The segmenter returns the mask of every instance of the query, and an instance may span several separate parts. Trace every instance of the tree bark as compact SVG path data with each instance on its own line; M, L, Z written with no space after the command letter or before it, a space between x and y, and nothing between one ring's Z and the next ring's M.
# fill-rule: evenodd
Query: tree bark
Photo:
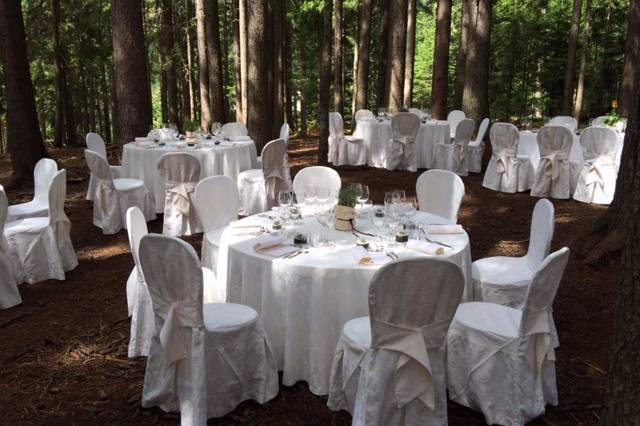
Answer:
M186 78L188 98L188 108L186 108L187 104L187 101L184 102L185 106L185 111L188 111L188 115L189 121L193 123L195 120L195 93L193 81L193 58L191 30L192 27L191 22L191 17L189 9L190 0L185 0L184 4L185 10L185 18L186 23L185 30L186 54L187 63ZM185 118L187 115L185 112Z
M34 91L31 79L21 4L20 0L1 0L0 5L0 46L5 84L4 93L7 111L7 138L12 164L12 178L9 187L17 186L33 180L33 169L38 160L48 155L40 131L38 117L36 110Z
M242 86L241 61L240 34L240 25L239 4L238 0L233 0L234 16L234 22L233 26L234 32L234 59L235 81L236 107L235 105L236 117L236 122L243 122Z
M584 20L583 39L583 43L581 51L578 84L576 94L574 114L574 118L579 122L582 110L584 95L584 85L586 72L588 47L589 49L591 10L592 12L592 0L587 0L585 22Z
M115 71L114 76L117 101L117 114L116 121L118 141L119 146L132 140L137 136L146 135L152 122L152 114L150 90L147 64L148 64L143 31L141 0L111 0L111 21L113 42Z
M359 15L359 23L358 27L356 73L355 85L354 89L355 93L355 111L368 108L368 91L370 52L371 26L372 0L363 0L360 2Z
M640 68L640 0L630 0L628 16L628 25L624 64L623 69L619 100L620 100L620 109L621 113L624 117L628 117L630 113L633 100L633 88L634 75Z
M387 72L387 85L389 88L389 108L396 111L400 110L403 106L404 77L405 73L405 60L407 28L407 0L390 0L388 37L387 42L388 63Z
M582 5L582 0L574 0L571 25L565 70L563 98L563 114L570 115L572 111L574 95L574 77L576 57L580 25Z
M437 119L442 120L446 118L447 111L448 78L449 56L450 26L451 20L451 0L438 0L437 9L436 36L436 43L434 55L433 75L432 80L433 84L432 99L432 115Z
M271 42L271 51L268 62L270 66L270 78L268 84L267 92L270 96L269 102L271 114L271 127L267 142L278 136L280 128L285 119L285 90L283 82L284 54L284 28L286 17L285 1L281 0L269 0L268 4L270 7L270 19L269 23Z
M204 20L205 29L208 75L209 82L210 116L211 123L216 122L224 123L224 112L222 59L219 26L219 17L218 0L204 0L205 16Z
M461 0L462 4L461 19L460 42L457 58L456 67L456 73L453 103L453 108L458 110L462 108L463 94L464 90L467 47L470 21L469 4L470 0Z
M378 44L379 48L378 57L378 61L376 93L376 106L379 108L386 108L389 104L389 92L387 76L388 58L388 45L387 41L388 37L390 0L378 0L379 12L380 28Z
M318 164L328 164L328 158L329 117L330 99L331 60L332 26L332 0L324 0L322 41L320 58L319 81L318 125L320 132L319 151Z
M335 62L334 77L334 110L344 116L344 81L343 40L343 0L335 0L335 17L334 40Z
M107 76L108 74L107 69L102 63L102 68L100 82L101 86L103 106L102 111L103 112L104 134L105 141L108 145L112 143L112 133L111 126L112 126L110 114L110 97L111 92L108 86L107 81Z
M60 147L66 139L66 145L75 146L77 141L75 115L73 105L73 101L67 80L67 66L60 40L60 23L61 17L59 0L52 0L52 12L54 23L54 50L56 66L56 126L54 140L54 146Z
M417 0L408 0L407 23L407 34L405 58L404 90L403 93L403 106L407 108L411 107L413 103L413 87L414 73L415 55L416 33Z
M267 103L269 74L268 65L266 54L267 11L263 0L246 0L247 40L247 99L246 108L248 129L252 138L256 144L259 152L270 138L271 122Z
M173 4L172 0L162 0L160 43L160 49L164 60L162 63L162 70L165 76L166 90L166 101L167 117L168 121L177 125L180 127L178 112L178 95L175 58L174 50L175 46L173 8Z
M248 83L247 79L248 73L248 63L247 40L248 36L247 31L247 0L238 0L239 4L239 35L240 57L241 89L242 110L243 114L242 121L247 124L248 116L247 110L249 108L247 104L248 98Z
M200 126L203 130L210 131L212 123L212 118L210 98L209 75L209 71L208 56L206 38L206 17L205 0L196 0L196 17L197 39L197 45L199 69L200 114Z
M286 6L285 8L285 17L286 21L285 26L284 54L285 58L285 65L283 70L284 74L286 101L286 120L293 132L297 129L295 114L295 99L292 75L293 75L293 54L292 50L293 46L292 40L293 30L291 23L286 17Z
M469 35L467 46L467 55L465 67L465 82L463 96L463 111L478 122L489 115L489 96L488 89L490 65L490 40L492 5L491 0L471 0Z

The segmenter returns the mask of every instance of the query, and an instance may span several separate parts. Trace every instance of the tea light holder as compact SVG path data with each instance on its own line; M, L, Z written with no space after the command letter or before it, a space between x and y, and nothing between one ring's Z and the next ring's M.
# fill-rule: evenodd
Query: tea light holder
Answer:
M395 241L398 243L407 243L409 239L409 237L408 233L404 232L398 232L395 236Z

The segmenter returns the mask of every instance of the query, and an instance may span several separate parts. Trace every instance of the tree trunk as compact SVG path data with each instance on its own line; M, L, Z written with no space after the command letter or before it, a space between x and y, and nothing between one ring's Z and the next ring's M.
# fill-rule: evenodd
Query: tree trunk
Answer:
M331 58L332 26L332 0L324 0L323 25L319 75L319 92L318 115L318 124L320 135L318 164L327 164L328 160L329 115L330 101Z
M247 0L238 0L239 4L239 34L240 56L241 90L241 99L243 116L242 121L247 124L248 116L248 83L247 79L248 73L248 63L247 40L248 36L247 29Z
M450 35L451 13L451 0L438 0L437 9L436 38L436 43L434 55L433 75L432 80L433 84L432 99L432 115L437 119L442 120L446 118L447 114L448 76L449 58L449 47Z
M355 111L368 108L368 91L370 52L371 26L372 0L363 0L360 2L359 15L358 36L357 41L357 54L355 88L354 86L355 96Z
M185 0L185 9L186 25L185 32L186 44L187 72L186 78L188 87L188 110L186 107L185 111L188 111L188 115L189 121L193 123L195 120L195 92L193 82L193 58L191 30L191 18L189 8L190 0ZM186 106L186 100L184 105Z
M247 42L247 85L246 89L247 95L246 111L247 115L247 126L251 136L257 146L259 152L269 139L271 131L271 124L269 107L267 102L269 74L268 65L266 54L267 11L263 0L246 0Z
M178 112L178 95L176 71L175 56L174 52L175 46L173 10L173 4L172 0L162 0L160 43L160 50L164 60L162 63L162 69L165 74L166 92L166 101L167 117L168 121L181 127Z
M620 89L620 109L621 113L624 117L628 117L630 113L633 100L633 90L634 92L633 82L635 73L640 69L640 0L630 0L628 16L628 28L624 64L622 76L622 81Z
M112 143L112 138L110 110L110 90L107 84L107 68L102 64L101 78L100 81L102 94L103 108L103 116L104 130L103 130L105 141L108 145Z
M210 103L210 118L211 122L224 122L223 76L222 73L222 53L220 40L219 25L219 13L217 0L204 0L205 15L204 20L206 43L208 74L209 84L208 82Z
M168 116L167 93L167 82L166 71L161 69L160 72L160 97L161 113L161 117L162 123L168 123ZM162 52L160 55L160 62L164 64L165 58Z
M405 60L404 88L403 95L403 106L407 108L411 107L413 103L413 89L414 71L415 55L416 33L417 0L408 0L407 23L407 34Z
M233 0L234 16L234 22L233 26L234 32L234 58L235 84L236 106L235 105L236 115L235 120L238 122L243 122L244 118L243 111L244 107L242 101L242 79L241 66L242 68L241 59L240 34L240 25L239 4L239 0Z
M388 45L387 41L388 37L390 0L379 0L380 28L378 44L379 48L378 57L378 61L376 93L376 106L379 108L386 108L389 104L389 91L387 78L388 56Z
M587 0L585 22L584 20L583 39L583 43L581 51L578 84L576 94L574 114L574 118L579 122L581 115L584 96L584 85L586 70L588 56L587 56L589 44L590 32L590 25L592 5L592 0Z
M343 0L335 0L335 17L334 40L335 62L334 77L334 110L344 116L344 85L343 36L344 36L343 31Z
M286 120L292 131L296 131L295 104L295 99L293 83L293 56L292 47L293 49L292 37L293 29L290 21L287 18L285 25L285 37L284 44L285 65L283 71L285 73L284 77L286 98ZM286 8L285 10L285 19L286 17Z
M281 0L271 0L267 3L270 7L269 23L271 42L270 44L271 52L267 61L270 67L270 78L268 84L267 92L270 96L269 102L271 113L271 127L268 141L278 137L280 128L285 119L284 100L285 102L285 93L283 81L284 53L283 49L284 43L284 28L286 17L285 1Z
M21 4L20 0L1 0L0 5L0 46L5 84L4 93L6 105L7 125L7 139L12 162L12 178L9 187L17 186L33 180L33 170L37 161L47 155L40 130L29 66Z
M465 70L465 82L463 96L463 111L478 122L489 115L489 98L488 89L490 65L490 40L492 5L491 0L471 0L470 17L471 17L469 29Z
M406 42L407 30L407 0L390 0L388 37L387 44L388 63L387 70L387 85L389 89L389 109L397 111L403 107L403 100L405 65Z
M210 99L209 72L206 38L206 19L205 0L196 0L197 49L198 51L199 73L200 110L200 126L203 130L207 131L211 130L212 118Z
M56 61L56 87L57 107L62 109L56 112L56 125L54 141L54 146L61 146L66 132L66 144L72 146L77 145L76 125L73 100L67 80L67 64L64 55L64 51L60 43L60 23L61 17L59 0L52 0L52 7L54 23L54 50Z
M563 100L563 107L562 112L566 115L570 115L572 111L574 94L574 78L576 55L579 33L582 5L582 0L574 0L571 25L565 70Z
M113 42L115 71L114 75L117 104L116 126L119 146L132 140L137 136L146 135L152 122L152 114L150 90L147 65L147 55L143 33L141 0L111 0L111 21Z
M468 38L470 21L469 4L470 0L462 0L460 40L456 65L456 74L454 91L453 108L458 110L462 108L463 97L465 78L465 74L467 51Z

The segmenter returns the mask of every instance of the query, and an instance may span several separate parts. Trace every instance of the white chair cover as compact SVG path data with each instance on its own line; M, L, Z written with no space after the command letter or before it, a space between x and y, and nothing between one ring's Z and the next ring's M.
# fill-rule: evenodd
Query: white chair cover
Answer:
M458 124L467 117L464 112L460 110L453 110L448 113L447 120L449 124L450 128L450 135L453 140L455 136Z
M489 118L483 118L479 127L475 141L468 142L468 162L469 172L480 173L482 169L482 160L485 148L484 139L487 130L490 122Z
M193 194L193 202L199 219L203 229L202 254L202 264L216 273L216 268L219 243L222 231L230 222L237 219L239 208L239 196L237 184L230 178L226 176L211 176L200 181ZM224 294L222 300L227 300Z
M371 111L367 109L361 109L355 112L355 119L356 123L361 120L366 119L375 119L375 116L372 111Z
M107 152L105 143L101 136L95 133L87 133L85 140L87 148L88 149L99 154L107 161ZM86 198L88 200L93 200L97 189L97 180L91 173ZM122 166L109 166L112 178L116 179L124 177Z
M353 416L352 425L405 425L409 424L432 425L447 425L446 374L446 343L447 331L463 293L464 278L460 268L453 263L437 259L412 259L386 264L375 274L369 289L369 306L370 318L357 318L346 323L337 347L332 368L328 405L333 410L349 410Z
M289 186L287 182L287 178L289 171L286 162L287 145L284 139L276 139L266 144L262 152L262 169L252 169L241 172L238 178L238 184L241 206L241 210L244 215L251 215L266 211L277 204L277 198L280 190L288 190Z
M341 188L341 179L338 173L334 170L328 167L320 166L313 166L309 167L306 167L298 172L294 178L293 183L293 190L299 203L305 201L305 194L309 187L323 187L328 188L331 198L337 198Z
M556 116L549 120L549 122L545 125L550 126L562 126L568 128L572 133L576 133L578 124L575 118L570 116Z
M418 108L408 108L408 112L418 116L421 119L425 117L426 115L423 111Z
M290 133L290 127L287 123L283 123L280 129L279 135L279 139L283 139L288 145Z
M199 159L187 153L173 152L164 154L158 159L157 168L165 183L165 200L163 228L163 234L174 236L191 235L202 231L196 214L192 210L192 195L199 180L201 172Z
M416 181L416 192L420 211L427 212L449 220L452 223L457 223L458 212L465 194L465 189L463 181L459 176L452 172L444 170L435 169L423 172Z
M21 304L22 300L17 286L21 281L19 275L19 267L15 261L15 257L11 254L4 235L4 228L7 215L8 201L4 189L0 184L0 309L6 309Z
M93 214L93 224L102 229L104 234L115 234L126 225L126 210L133 205L139 207L148 221L156 218L153 198L145 186L143 181L135 179L113 179L109 171L109 166L104 158L91 150L84 150L85 158L90 169L97 182L97 186L94 199Z
M233 410L240 402L250 399L263 403L273 398L278 392L278 380L276 366L260 320L254 310L243 305L227 304L203 304L203 278L201 266L193 247L178 238L151 234L143 237L140 243L140 261L150 292L156 322L145 373L142 401L144 407L158 406L165 411L181 411L181 425L204 425L208 417L220 417Z
M573 135L567 126L544 126L537 134L537 140L540 153L540 162L536 171L531 191L531 196L540 197L549 197L563 199L567 199L572 196L576 183L579 164L573 163L568 159L573 141Z
M460 304L450 327L447 340L447 375L450 399L460 404L482 412L487 424L522 425L545 412L545 403L557 405L558 401L555 373L555 357L551 335L550 310L569 257L569 248L564 248L546 257L531 283L523 309L519 310L489 303L473 302Z
M482 185L486 188L496 191L510 193L514 193L524 188L528 190L530 177L529 172L533 169L529 159L524 157L520 158L517 153L519 138L519 131L513 124L505 123L496 123L491 127L490 136L492 148L492 156L486 170Z
M601 127L606 126L605 120L606 121L608 117L609 116L599 116L595 118L592 123L592 126L597 127Z
M49 213L47 217L29 218L7 223L5 227L5 234L10 250L17 253L22 270L20 274L24 282L34 283L50 279L65 280L65 271L73 270L79 264L70 238L70 222L64 211L64 205L66 193L66 170L62 169L56 173L50 184L48 194Z
M344 123L341 115L336 112L329 113L329 127L330 133L328 141L329 148L328 161L338 166L343 165L365 165L367 162L367 147L363 139L355 138L351 136L345 136L344 131Z
M287 123L283 123L281 127L279 135L279 139L283 139L285 142L287 147L288 148L289 144L290 132L290 128ZM292 182L290 173L288 157L288 149L286 149L285 155L285 159L284 170L286 173L286 181L289 188ZM261 158L259 161L259 167L262 168Z
M614 196L617 178L616 156L618 148L618 135L614 130L608 127L591 127L586 129L581 133L580 138L585 163L579 176L573 198L578 201L587 203L610 204Z
M225 137L248 136L248 130L245 124L238 122L233 122L229 123L223 124L219 132Z
M28 202L14 205L8 207L8 214L7 221L9 222L31 217L48 217L48 193L51 182L58 169L55 161L47 158L42 158L36 164L34 170L34 196L32 200Z
M410 113L398 113L392 118L391 123L392 137L387 146L388 158L386 166L387 170L400 170L417 171L417 164L415 148L417 134L420 127L420 119L417 115Z
M461 176L467 176L469 171L468 158L468 145L473 135L475 124L474 120L465 117L457 126L455 136L452 143L440 143L436 145L435 158L435 164L437 169L449 170Z

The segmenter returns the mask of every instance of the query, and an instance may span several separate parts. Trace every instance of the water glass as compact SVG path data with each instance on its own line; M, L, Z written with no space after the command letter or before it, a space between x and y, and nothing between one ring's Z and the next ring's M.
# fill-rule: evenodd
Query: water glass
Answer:
M280 190L278 194L278 201L281 208L284 209L288 208L291 202L291 195L290 191L286 190Z

